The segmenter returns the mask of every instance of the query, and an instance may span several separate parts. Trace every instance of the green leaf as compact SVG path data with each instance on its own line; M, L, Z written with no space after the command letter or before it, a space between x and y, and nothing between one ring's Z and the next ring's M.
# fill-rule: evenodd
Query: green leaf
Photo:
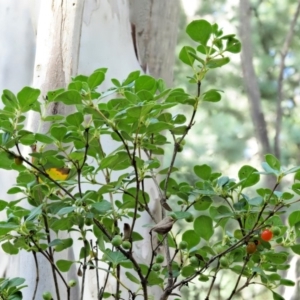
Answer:
M65 272L69 271L70 268L74 262L73 261L65 260L58 260L56 263L56 265L61 272Z
M266 258L271 262L274 264L282 264L286 261L288 257L288 253L284 252L276 253L272 252L269 252L265 253Z
M189 250L190 249L199 244L200 240L200 236L193 230L188 230L184 232L182 236L182 241L183 241L187 242L188 246Z
M187 26L186 31L187 33L194 41L199 42L204 45L206 45L211 35L212 31L212 27L210 23L205 20L197 20L193 21Z
M297 171L294 176L294 181L300 181L300 171Z
M273 295L273 300L285 300L282 296L273 291L271 291Z
M195 54L196 54L196 52L193 47L188 46L184 46L180 52L179 55L179 59L184 63L190 66L193 66L195 60L196 59L189 54L191 52Z
M81 247L79 257L81 259L88 257L90 254L91 249L90 248L90 243L86 241L85 240L83 247Z
M295 282L291 280L285 279L282 278L280 281L280 285L289 286L294 286L295 284Z
M60 121L65 119L65 117L61 115L49 115L51 116L47 116L42 119L45 122L51 122Z
M132 234L132 240L133 242L140 241L144 240L144 237L137 232L133 231Z
M17 99L13 92L10 91L10 90L4 89L1 98L4 105L9 107L16 108L18 105Z
M5 252L11 255L15 255L18 254L19 251L17 247L16 247L8 241L6 242L1 245L4 252Z
M103 169L108 168L114 170L122 170L128 168L131 164L131 162L126 152L121 151L117 153L112 155L109 155L102 159L102 160L100 164L100 168Z
M120 251L116 251L114 252L108 249L108 250L105 251L106 257L107 255L107 260L111 262L114 266L116 266L122 262L126 261L127 259Z
M13 159L9 158L8 154L4 152L0 152L0 167L1 169L12 170L11 165L13 161Z
M100 201L102 202L97 202L92 204L92 207L96 209L100 214L105 214L112 209L111 203L105 200Z
M195 210L201 211L205 210L209 208L213 201L212 200L209 196L204 196L202 197L195 202L194 206Z
M36 133L35 136L36 141L46 144L51 144L53 143L53 139L48 135L44 134Z
M151 92L153 95L156 90L156 80L152 77L148 75L143 75L139 77L138 77L135 82L135 90L136 94L137 92L145 90Z
M119 82L120 81L115 78L112 78L111 81L117 88L121 87L121 83Z
M275 170L280 171L280 166L281 168L279 160L274 156L271 154L266 154L265 157L267 163L271 168Z
M204 101L211 102L217 102L221 100L221 95L217 90L213 89L212 89L208 91L204 93L203 92L203 96L202 100Z
M29 215L26 219L26 222L32 220L36 218L34 217L41 215L42 211L43 204L39 205L40 206L33 208L35 209L32 209Z
M294 183L292 186L292 190L297 194L300 195L300 183Z
M57 102L61 102L67 105L71 105L80 104L82 103L82 99L80 94L78 91L74 90L69 90L58 94L54 97L53 101Z
M72 246L73 244L73 240L72 238L69 238L65 239L58 239L51 242L53 243L55 241L59 242L55 245L55 248L54 248L56 252L59 252Z
M137 284L140 284L140 280L133 275L129 272L125 272L126 277L131 281Z
M167 174L169 172L169 168L166 168L161 170L157 173L160 174ZM173 166L170 173L178 171L178 168L174 167Z
M148 134L153 134L160 133L161 131L173 129L173 126L174 125L163 122L158 122L152 123L147 127L146 132Z
M69 213L74 211L76 208L72 206L68 207L65 207L61 209L57 212L57 215L62 215L69 214Z
M241 50L241 45L240 41L233 37L230 37L227 39L227 43L225 51L227 51L233 53L239 53Z
M73 82L69 83L68 88L68 90L77 90L79 93L83 88L83 83L80 81L71 81Z
M212 69L213 68L217 68L222 66L228 63L229 63L230 59L227 57L223 57L225 58L213 59L209 60L207 64L206 65L207 67Z
M181 271L181 275L184 277L188 277L193 275L195 272L195 267L191 266L187 266L183 267Z
M194 230L199 236L207 241L211 238L214 232L213 228L213 224L212 219L208 216L203 215L196 218L194 222Z
M96 88L97 87L103 82L105 78L105 74L103 72L99 71L92 73L88 78L87 82L91 90Z
M22 112L27 112L37 101L40 94L40 90L29 87L24 87L17 95L18 101Z
M71 114L66 117L67 124L68 122L69 124L74 126L79 127L82 123L84 121L83 114L79 112L78 112Z
M260 206L263 202L263 198L259 196L255 197L251 199L248 200L247 198L247 202L250 204L248 205L256 206Z
M124 86L128 85L134 81L139 77L140 73L139 69L138 71L134 71L130 73L124 81L123 80L122 86Z
M21 144L31 146L29 145L33 145L36 141L35 135L32 133L26 133L28 134L24 134L22 137L21 136L19 140Z
M59 141L62 141L65 136L67 132L67 128L63 126L52 126L51 130L50 128L51 136L53 137Z
M296 254L300 255L300 244L295 245L291 246L291 250Z
M4 210L6 208L8 204L6 201L2 200L0 200L0 211Z
M165 281L161 278L160 278L158 273L151 271L147 281L147 285L151 286L158 285L163 285L161 284Z
M16 287L23 284L25 281L25 279L24 278L16 277L14 278L13 278L9 280L7 286L5 287Z
M194 53L194 52L189 51L189 55L194 58L194 59L198 61L203 65L205 64L205 61L197 55L195 54ZM204 74L205 76L205 73Z
M246 217L246 220L245 225L246 229L252 229L253 227L256 223L258 215L258 213L248 213Z
M288 220L289 224L291 227L298 223L299 221L300 223L300 211L294 211L289 215Z
M200 178L204 180L209 180L211 175L212 169L211 171L211 167L205 164L203 165L198 165L194 166L194 173Z
M259 182L260 176L261 175L257 174L258 171L254 168L250 166L246 165L239 170L238 175L239 179L243 182L241 184L242 188L249 187L254 185Z

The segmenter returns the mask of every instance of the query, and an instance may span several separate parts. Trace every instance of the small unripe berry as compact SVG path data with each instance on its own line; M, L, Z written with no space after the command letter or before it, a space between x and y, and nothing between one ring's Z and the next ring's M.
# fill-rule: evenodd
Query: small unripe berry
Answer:
M70 280L68 283L68 286L71 287L72 287L76 286L77 282L73 279L74 280Z
M119 235L117 235L113 237L112 241L111 241L113 246L118 247L122 244L122 237Z
M156 263L156 265L155 263L152 267L153 271L158 272L156 271L160 271L161 267L161 265Z
M129 250L131 247L131 243L128 241L123 241L122 243L122 247L127 250Z
M198 279L200 281L205 282L209 280L209 276L202 274L201 274Z
M193 256L189 258L190 264L193 266L197 266L198 268L199 264L199 261L197 257Z
M280 227L276 226L274 226L273 228L272 226L272 231L274 235L275 236L279 236L281 234L281 230Z
M183 241L182 240L179 244L179 249L183 250L187 249L188 245L187 242Z
M189 214L189 215L185 217L185 221L188 222L193 222L194 218L195 217L191 214Z
M158 263L162 263L164 260L164 256L162 254L158 254L155 259L155 262Z
M223 256L220 258L220 264L223 268L227 268L229 266L229 262L227 258Z
M20 156L16 156L14 159L14 163L17 165L22 165L23 164L23 160Z
M52 300L53 299L51 293L49 292L44 292L42 296L44 300Z

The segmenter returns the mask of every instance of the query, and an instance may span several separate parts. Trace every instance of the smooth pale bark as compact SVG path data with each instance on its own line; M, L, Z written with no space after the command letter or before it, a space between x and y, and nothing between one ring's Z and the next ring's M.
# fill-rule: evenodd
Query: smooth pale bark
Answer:
M4 59L11 60L18 55L25 61L33 61L32 55L35 51L35 28L37 32L35 64L28 65L24 80L20 85L13 88L15 92L24 85L28 85L34 69L33 83L34 87L40 88L43 96L49 90L65 86L73 74L80 73L88 75L98 67L108 67L107 78L115 77L121 80L125 79L129 72L139 69L143 66L147 66L146 70L151 71L157 76L162 77L170 84L172 80L172 69L174 58L174 49L177 34L176 17L171 18L170 11L176 16L177 4L170 0L165 2L164 7L159 6L159 0L151 1L152 5L143 7L139 6L139 2L131 3L130 9L127 1L114 0L61 1L53 0L41 2L41 9L38 1L26 2L22 22L28 25L20 30L21 34L30 25L32 31L28 41L24 41L23 48L30 52L18 53L12 49ZM35 269L32 258L26 253L11 258L11 262L5 270L7 276L16 276L25 277L29 286L24 293L24 300L31 299L35 282ZM135 243L135 254L139 254L139 261L146 261L150 253L149 230L141 226L152 222L148 215L144 214L137 224L140 234L147 238L140 243ZM135 22L136 32L140 32L142 27L137 20L131 20L135 14L130 14L130 11L140 12L147 17L148 31L147 36L143 36L138 45L134 44L131 31L132 27L130 23ZM50 269L41 258L40 282L36 299L41 299L42 291L49 290L55 295L53 284L49 286L52 277ZM95 272L88 271L84 299L96 299L97 295ZM148 182L146 187L151 199L151 211L160 217L157 192L153 183ZM29 130L42 132L46 132L49 127L41 126L37 114L30 113L27 125ZM47 114L59 113L67 115L70 111L68 107L54 105L48 108ZM73 259L73 249L76 258L81 245L76 239L72 250L59 255L66 259ZM115 148L115 144L109 139L102 141L107 146L105 150L110 151ZM148 292L155 299L159 299L160 291L155 288ZM12 28L10 35L14 36L14 40L19 38L17 29ZM11 1L5 1L12 11L17 4ZM107 287L114 291L115 280L110 280ZM141 53L145 53L139 62L136 56L136 50ZM106 80L101 90L110 87L109 80ZM4 188L5 192L14 180L13 176ZM72 300L78 299L78 292L74 289L75 294L71 296ZM75 278L72 272L66 275L66 279ZM104 271L100 279L100 288L103 284ZM169 37L166 43L161 42L165 35ZM163 16L168 16L167 26ZM162 36L160 31L168 31ZM11 43L7 41L7 47L11 47ZM60 299L66 299L65 293ZM38 21L36 26L30 24ZM15 49L23 49L20 45ZM150 29L156 27L155 31ZM155 52L155 45L158 45ZM4 194L2 199L6 199ZM6 87L0 82L1 86Z

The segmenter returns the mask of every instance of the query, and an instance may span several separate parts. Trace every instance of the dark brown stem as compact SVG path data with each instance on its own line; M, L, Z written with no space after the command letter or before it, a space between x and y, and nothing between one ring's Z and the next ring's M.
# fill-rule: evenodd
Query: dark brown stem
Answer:
M237 279L234 289L233 289L231 294L228 299L229 300L231 300L234 295L236 292L238 286L241 279L241 277L245 269L248 262L249 262L250 256L248 253L247 255L244 262L242 269Z
M144 299L147 300L148 298L147 282L145 278L142 273L141 269L138 263L133 256L131 251L126 251L122 248L121 247L117 247L117 249L133 263L135 271L136 271L141 281L142 288L143 292ZM106 229L98 220L94 218L93 220L95 224L103 233L110 241L112 238L112 237L108 231Z
M57 297L57 300L60 300L60 295L57 278L56 271L54 267L55 263L54 262L54 257L52 247L49 247L49 259L53 262L51 265L52 274L55 286L56 293ZM43 217L47 239L48 244L52 243L51 242L50 232L49 227L48 220L46 214L47 212L45 211L42 216L44 216Z
M220 263L218 260L218 262L215 273L213 276L212 282L211 282L208 293L205 299L205 300L209 300L210 295L214 285L215 281L217 277L217 273L219 272L220 268Z
M34 300L36 296L39 280L39 272L38 263L37 256L35 251L33 251L32 254L33 254L36 270L36 282L33 295L32 299Z
M83 300L84 298L85 281L86 276L87 264L87 258L86 260L87 255L86 251L88 243L88 242L85 237L84 235L83 239L84 237L84 256L82 275L82 281L81 294L81 298L79 299Z

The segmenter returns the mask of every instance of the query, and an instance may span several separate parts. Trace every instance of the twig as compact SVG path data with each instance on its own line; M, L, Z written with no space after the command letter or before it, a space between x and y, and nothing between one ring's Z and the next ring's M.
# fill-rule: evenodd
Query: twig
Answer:
M135 270L140 278L143 292L144 299L148 299L147 281L146 281L144 276L138 263L133 256L131 251L126 251L120 247L116 247L117 249L133 263ZM108 231L106 229L98 220L94 218L93 220L96 226L103 232L106 237L110 240L112 239L112 237Z
M32 252L34 259L36 270L36 282L33 295L32 300L34 300L36 296L39 280L39 272L38 263L37 256L35 251L32 251Z
M248 253L247 255L244 262L242 269L237 279L234 289L233 288L232 292L227 300L231 300L234 295L236 292L238 286L241 279L241 277L243 273L248 262L249 262L250 256Z
M54 257L51 245L49 248L49 258L53 263L51 266L52 274L55 286L56 294L57 296L57 300L60 300L60 293L57 278L54 266ZM46 217L47 212L45 210L44 213L42 215L44 221L46 236L47 234L47 238L48 246L51 242L51 240L49 226L47 216Z
M219 272L220 268L220 261L218 261L217 265L216 270L211 283L209 289L208 293L205 299L205 300L209 300L210 295L212 290L214 286L215 281L217 277L217 273Z
M83 239L84 237L84 260L83 264L82 281L81 294L81 298L79 299L83 300L84 294L85 283L86 273L87 265L87 261L86 259L87 255L86 251L88 242L85 237L84 235Z

